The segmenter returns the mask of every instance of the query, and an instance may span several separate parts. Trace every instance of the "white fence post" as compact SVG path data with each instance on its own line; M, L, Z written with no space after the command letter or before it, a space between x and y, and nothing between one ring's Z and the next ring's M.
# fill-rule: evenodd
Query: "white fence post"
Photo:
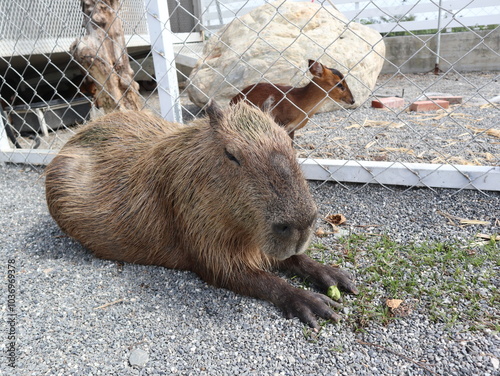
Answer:
M442 30L441 29L442 6L442 2L443 1L439 0L438 11L437 36L436 57L434 72L435 75L439 74L440 55L441 35Z
M0 153L3 152L11 151L11 147L8 140L6 126L7 126L3 121L3 116L0 116ZM0 161L2 161L1 159L0 157Z
M171 32L167 0L144 0L146 9L146 14L149 31L156 79L162 117L169 121L178 122L182 122L182 111L179 99L179 93L177 77L177 72L175 66L175 58L173 46L173 40Z

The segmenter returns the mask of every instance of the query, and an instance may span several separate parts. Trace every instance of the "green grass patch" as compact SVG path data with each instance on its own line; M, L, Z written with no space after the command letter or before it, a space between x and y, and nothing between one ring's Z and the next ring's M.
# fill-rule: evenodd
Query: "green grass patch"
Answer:
M334 263L344 266L347 262L355 273L357 286L360 291L358 296L344 296L344 306L348 308L347 321L360 329L372 322L386 324L399 317L410 316L416 312L427 315L431 321L444 323L450 326L460 323L471 330L487 328L500 331L500 297L499 284L500 244L492 240L483 244L474 243L434 242L402 244L391 240L389 236L370 236L355 234L341 238L339 250L330 251L320 244L314 244L311 249L317 259L318 252L322 255L320 261ZM393 309L386 305L387 299L399 299L403 301L400 307Z

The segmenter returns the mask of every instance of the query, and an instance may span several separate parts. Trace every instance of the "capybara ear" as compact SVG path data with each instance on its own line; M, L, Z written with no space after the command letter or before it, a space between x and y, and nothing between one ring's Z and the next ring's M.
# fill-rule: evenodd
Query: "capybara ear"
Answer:
M223 114L222 110L218 104L217 103L217 102L212 99L211 98L207 104L206 113L207 113L209 117L209 121L210 125L213 129L217 129L223 118Z

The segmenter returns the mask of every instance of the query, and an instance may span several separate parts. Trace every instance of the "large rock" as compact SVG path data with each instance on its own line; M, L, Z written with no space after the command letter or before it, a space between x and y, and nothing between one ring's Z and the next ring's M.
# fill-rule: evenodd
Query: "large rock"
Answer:
M233 21L224 27L208 40L204 48L203 56L197 63L190 75L189 96L192 102L201 107L206 104L209 98L213 98L222 105L227 105L230 99L246 86L258 82L268 82L299 86L305 86L310 80L311 75L307 73L307 59L317 60L327 66L337 69L346 75L346 79L358 106L366 100L374 87L384 61L385 46L380 34L366 26L348 21L339 11L332 7L323 7L317 3L284 1L264 5ZM340 108L332 101L327 101L321 111L328 111Z

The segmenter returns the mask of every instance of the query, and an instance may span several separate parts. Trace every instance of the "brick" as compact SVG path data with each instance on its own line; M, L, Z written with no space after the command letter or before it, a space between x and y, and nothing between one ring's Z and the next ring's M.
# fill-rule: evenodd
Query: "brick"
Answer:
M421 112L430 111L449 108L449 102L444 100L437 100L435 101L416 101L411 104L409 108L410 111L414 111Z
M388 97L384 98L376 98L378 99L372 101L372 107L377 108L385 108L383 107L392 108L399 108L404 106L404 100L403 98L395 97Z
M461 96L429 96L428 98L435 101L438 100L443 100L448 101L450 105L453 104L461 104L463 99L463 97Z

